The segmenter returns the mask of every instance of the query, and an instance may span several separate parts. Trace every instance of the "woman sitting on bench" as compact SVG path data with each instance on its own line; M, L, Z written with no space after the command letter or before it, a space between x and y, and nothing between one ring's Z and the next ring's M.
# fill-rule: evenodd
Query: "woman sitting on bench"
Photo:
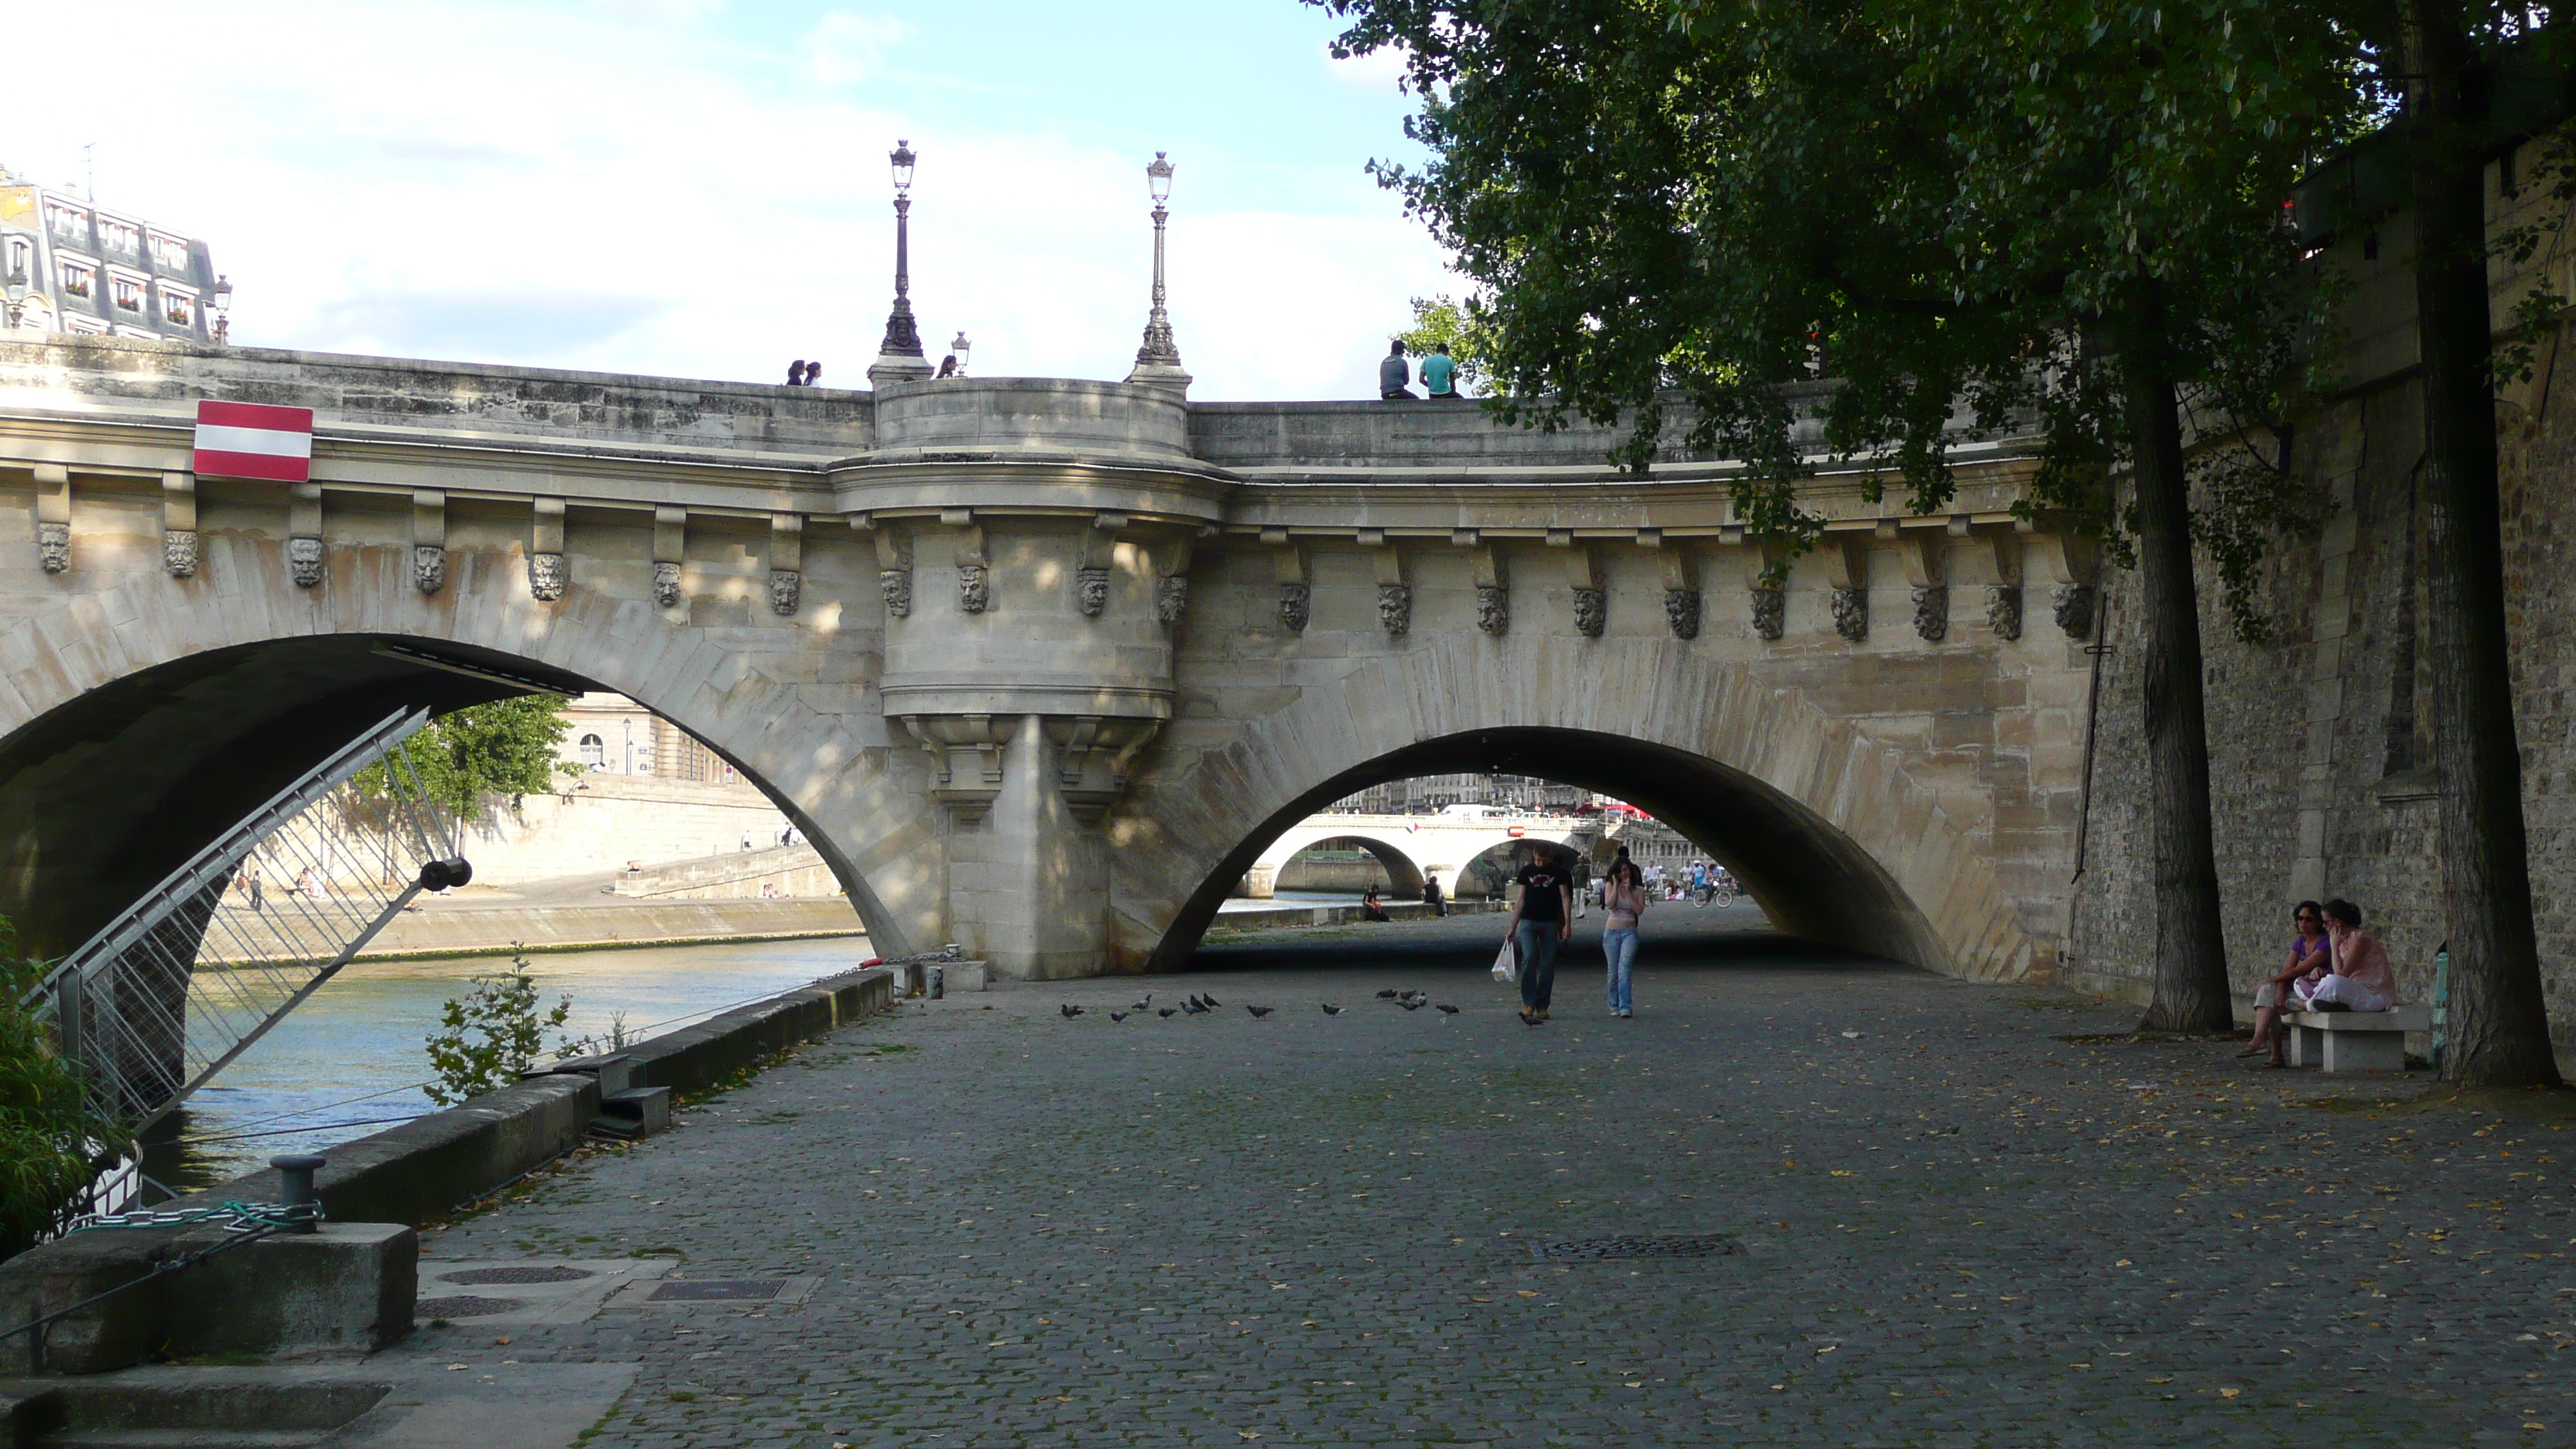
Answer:
M2278 1020L2286 1002L2294 1000L2293 989L2319 980L2329 971L2330 951L2322 905L2312 900L2300 902L2294 909L2294 921L2297 931L2282 970L2259 987L2255 999L2256 1012L2252 1041L2238 1056L2251 1057L2270 1049L2274 1065L2286 1066Z
M2362 918L2358 906L2339 897L2326 903L2324 909L2332 956L2332 973L2299 994L2308 1010L2381 1012L2394 1006L2397 990L2394 969L2385 947L2361 928Z

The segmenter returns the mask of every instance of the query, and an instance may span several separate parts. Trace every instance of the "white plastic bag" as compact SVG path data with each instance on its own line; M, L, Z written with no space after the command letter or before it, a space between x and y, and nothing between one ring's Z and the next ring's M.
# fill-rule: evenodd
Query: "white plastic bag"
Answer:
M1515 940L1507 937L1501 945L1492 967L1493 978L1501 982L1516 982L1518 974L1518 960Z

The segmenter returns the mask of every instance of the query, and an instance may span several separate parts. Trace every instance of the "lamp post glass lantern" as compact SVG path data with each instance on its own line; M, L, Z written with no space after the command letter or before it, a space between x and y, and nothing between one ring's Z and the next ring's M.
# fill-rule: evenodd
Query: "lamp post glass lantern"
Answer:
M909 301L908 226L909 194L918 157L906 140L900 139L888 158L895 194L893 203L897 221L895 295L876 363L868 371L871 382L898 381L929 375L917 326Z
M965 333L961 329L950 344L949 351L954 357L956 365L952 375L962 377L967 375L968 363L972 345Z
M233 288L228 279L228 275L219 275L218 281L212 289L213 305L216 315L214 330L215 341L219 344L227 344L229 333L229 313L232 302Z
M1149 318L1130 381L1156 381L1186 386L1189 376L1182 370L1166 307L1165 255L1169 197L1175 168L1166 153L1158 151L1146 170L1153 206L1154 242L1152 297Z

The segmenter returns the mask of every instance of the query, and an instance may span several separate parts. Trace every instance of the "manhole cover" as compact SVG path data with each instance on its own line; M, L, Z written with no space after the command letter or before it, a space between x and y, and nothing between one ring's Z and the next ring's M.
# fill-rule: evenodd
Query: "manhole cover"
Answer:
M418 1299L415 1306L415 1318L443 1318L450 1319L479 1317L510 1311L524 1306L521 1300L465 1295Z
M766 1301L775 1299L787 1285L786 1280L677 1280L660 1282L648 1301L702 1301L711 1300Z
M1552 1261L1586 1261L1657 1257L1692 1257L1737 1255L1743 1251L1741 1244L1731 1238L1713 1235L1690 1235L1682 1236L1622 1236L1548 1242L1537 1246L1537 1257Z
M506 1266L490 1268L467 1270L439 1275L440 1281L468 1285L536 1284L569 1282L595 1276L594 1271L561 1266Z

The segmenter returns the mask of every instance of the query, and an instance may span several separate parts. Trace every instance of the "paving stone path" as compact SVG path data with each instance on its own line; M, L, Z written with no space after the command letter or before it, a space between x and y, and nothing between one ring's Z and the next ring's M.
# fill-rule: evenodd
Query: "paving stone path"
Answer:
M1012 987L910 1009L814 1045L637 1148L590 1155L430 1242L436 1258L587 1258L670 1253L683 1279L792 1279L781 1304L625 1302L573 1327L426 1329L407 1351L467 1364L640 1358L641 1377L590 1442L607 1445L1760 1445L2424 1445L2576 1443L2576 1242L2564 1104L2537 1098L2424 1107L2418 1083L2346 1085L2238 1064L2223 1044L2082 1040L2124 1030L2130 1010L1827 957L1668 907L1650 926L1634 1021L1606 1019L1590 934L1571 947L1552 1025L1525 1029L1487 974L1494 918L1254 937L1203 952L1195 975ZM1551 1244L1716 1235L1738 1252L1561 1260ZM1223 1003L1211 1017L1109 1016L1151 988L1157 1009L1198 990ZM1417 986L1462 1011L1404 1011L1373 993Z

